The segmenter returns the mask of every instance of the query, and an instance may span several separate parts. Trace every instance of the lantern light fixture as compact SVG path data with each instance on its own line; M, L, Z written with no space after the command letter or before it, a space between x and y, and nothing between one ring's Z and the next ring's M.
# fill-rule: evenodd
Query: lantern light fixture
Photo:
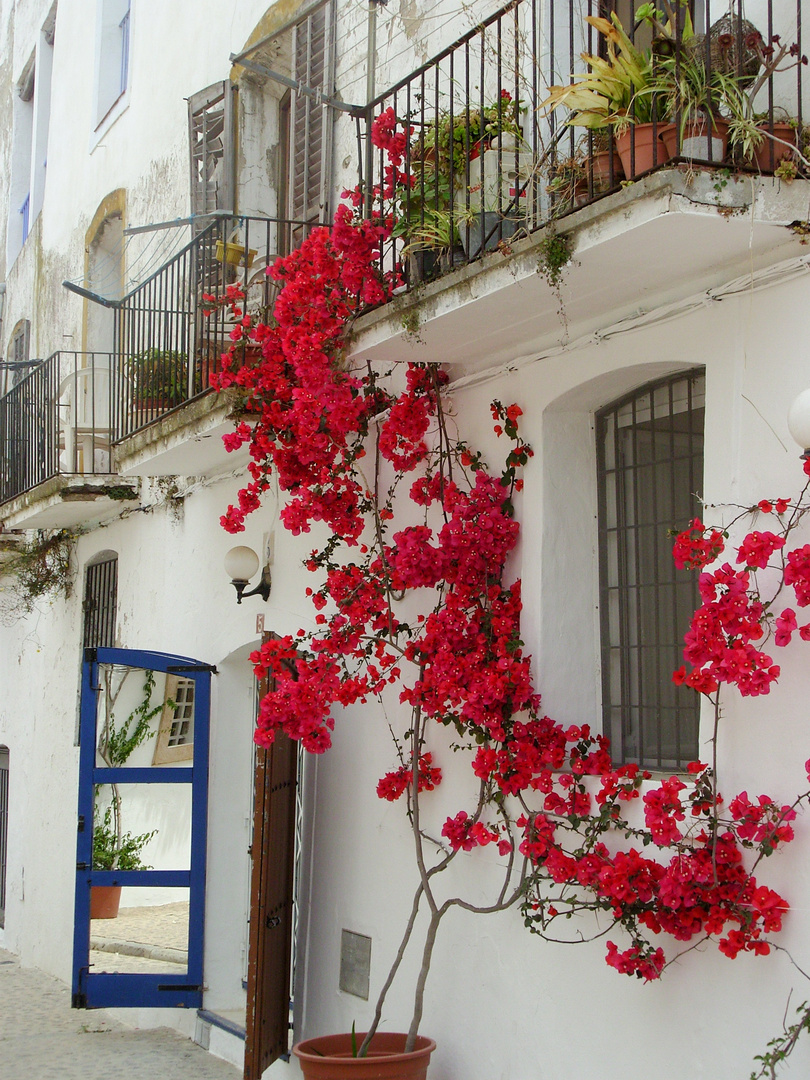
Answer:
M271 586L271 573L269 564L265 564L262 570L259 583L254 589L246 591L248 584L259 568L260 563L259 558L253 549L247 546L241 545L228 550L224 560L225 570L236 590L237 596L237 603L241 604L243 597L258 595L266 602L269 597Z
M788 414L788 428L793 439L799 444L803 452L801 456L805 459L810 459L810 388L800 393L795 399L790 407Z

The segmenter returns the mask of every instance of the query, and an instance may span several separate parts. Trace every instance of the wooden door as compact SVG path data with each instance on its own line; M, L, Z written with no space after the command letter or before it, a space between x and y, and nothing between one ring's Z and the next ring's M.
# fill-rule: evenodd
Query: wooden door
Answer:
M298 745L284 734L278 733L270 749L257 748L254 782L254 806L247 999L247 1012L244 1080L259 1080L266 1067L289 1050L291 958L292 951L296 797Z

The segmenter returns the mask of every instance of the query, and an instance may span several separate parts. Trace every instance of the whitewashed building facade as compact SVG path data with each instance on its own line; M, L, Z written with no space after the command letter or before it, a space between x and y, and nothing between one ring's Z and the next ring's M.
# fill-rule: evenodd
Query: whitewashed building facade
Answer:
M583 17L599 4L520 0L499 12L495 3L208 0L0 0L0 352L0 723L0 946L74 985L76 1005L109 1004L140 1025L170 1024L240 1064L249 1011L276 975L294 1039L366 1025L405 924L415 881L410 834L400 807L377 799L375 783L393 765L385 725L372 705L337 717L332 751L302 762L288 809L292 845L282 870L269 861L260 912L272 931L274 875L295 891L283 940L248 984L257 688L249 657L267 631L283 635L314 624L303 561L316 541L284 531L272 495L243 535L273 579L268 600L249 596L238 607L222 561L234 542L218 522L246 478L247 453L226 454L220 437L232 428L234 401L207 388L231 327L206 311L203 295L243 281L260 307L274 299L264 270L334 210L343 189L378 180L380 163L367 138L370 117L388 106L422 124L460 100L489 105L504 88L522 103L523 148L494 150L497 175L485 252L440 253L434 273L415 268L394 301L363 316L354 329L351 356L383 367L413 359L446 364L458 425L497 461L488 402L519 402L532 457L517 509L523 531L513 570L523 581L523 636L548 715L610 733L620 755L665 773L704 753L709 724L670 690L674 631L653 641L654 663L627 688L622 656L652 633L642 621L623 637L605 616L610 592L632 587L604 554L612 498L608 446L630 430L635 447L661 424L671 442L660 476L635 476L640 507L671 487L650 521L661 532L685 526L704 501L706 521L730 520L738 507L801 489L801 461L786 427L789 405L810 383L807 342L810 181L678 161L620 186L616 175L564 206L547 190L553 131L538 109L552 81L565 82L581 48L597 48ZM713 950L688 956L653 986L622 978L605 965L602 944L550 945L528 935L515 910L488 917L454 915L442 930L428 987L423 1031L438 1040L430 1078L743 1079L793 1004L810 997L787 953L729 961ZM769 697L729 701L719 752L723 789L766 791L786 803L802 790L810 751L810 670L799 643L781 656L783 675ZM103 948L123 935L89 920L87 849L95 784L119 786L125 832L148 834L143 875L124 891L124 909L159 909L174 926L142 952ZM792 903L780 941L803 970L810 970L810 831L805 814L792 844L766 865L768 882ZM156 675L145 701L147 736L125 761L138 778L91 771L125 764L91 754L112 710L119 723L144 703L145 670ZM14 560L44 545L70 554L61 585L26 602ZM799 43L810 5L750 1L742 14L758 28ZM490 848L459 859L458 884L485 899L498 862ZM538 269L549 218L572 251L557 288ZM801 119L810 99L796 68L762 91ZM430 812L443 821L462 787L448 746L440 763L448 778ZM282 1033L265 1037L271 1076L298 1073ZM654 606L688 619L689 606L649 570ZM386 1029L400 1030L410 1016L407 990L396 984L384 1011ZM697 0L695 28L710 26L730 5ZM810 1042L797 1048L784 1075L801 1077L810 1069ZM117 649L83 675L84 649Z

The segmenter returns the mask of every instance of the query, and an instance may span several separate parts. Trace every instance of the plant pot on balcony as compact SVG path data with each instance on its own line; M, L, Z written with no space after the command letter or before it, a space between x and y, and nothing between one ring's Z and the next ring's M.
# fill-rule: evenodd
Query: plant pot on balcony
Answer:
M729 126L725 120L719 117L709 118L704 113L684 123L679 147L678 126L674 124L661 125L661 137L668 158L680 157L701 161L710 161L719 165L724 161L728 149Z
M772 174L784 159L793 159L796 145L797 131L796 127L789 123L780 121L774 122L772 130L765 124L761 125L762 130L766 133L761 144L754 151L754 159L753 163L761 173ZM774 135L776 141L768 137L769 132ZM791 144L786 147L785 143ZM771 157L773 153L773 164Z
M593 153L590 168L595 192L604 192L609 190L611 186L619 183L624 177L624 168L615 146L613 150L604 150ZM611 181L611 157L613 167L612 184Z
M215 254L217 261L233 265L243 265L249 269L252 265L257 253L257 249L246 249L243 245L233 242L224 242L221 240L217 240Z
M292 1048L299 1061L305 1080L425 1080L430 1057L436 1045L434 1041L423 1036L417 1036L415 1049L408 1054L404 1050L407 1036L403 1033L378 1033L372 1038L368 1052L364 1057L352 1057L353 1037L355 1046L361 1046L365 1033L348 1033L305 1040Z
M91 886L91 898L90 919L113 919L118 917L122 887L114 885L110 886Z
M477 258L483 251L492 251L497 250L499 243L512 237L518 228L519 219L498 214L497 212L485 211L483 215L476 213L469 222L460 223L458 227L459 235L465 257L469 260Z
M626 127L620 134L615 134L615 144L626 178L631 179L667 162L671 155L667 152L662 136L667 127L674 127L674 125L645 123L640 123Z

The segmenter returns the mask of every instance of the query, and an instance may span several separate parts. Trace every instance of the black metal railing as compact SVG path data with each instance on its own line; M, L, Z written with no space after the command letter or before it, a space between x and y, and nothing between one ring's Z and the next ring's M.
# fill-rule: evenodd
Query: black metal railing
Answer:
M802 17L805 0L794 3L764 0L757 10L758 26L745 19L743 0L704 0L701 5L672 2L674 21L635 21L632 0L514 0L378 97L368 106L367 127L389 107L408 133L402 168L412 179L393 187L386 177L387 157L368 142L360 173L368 211L393 215L394 235L380 250L381 265L410 287L507 244L570 212L663 165L727 166L761 173L804 172ZM639 68L632 92L606 97L604 111L586 117L569 88L589 71L583 52L611 63L616 49ZM613 11L620 25L601 23L586 18L609 19ZM790 117L790 128L779 128L781 116ZM773 64L782 46L786 52L780 65Z
M211 297L224 298L230 286L238 286L246 294L242 309L264 317L273 307L277 285L267 272L278 255L295 248L314 226L310 223L268 218L222 216L210 224L155 273L119 301L109 302L115 313L114 333L122 376L118 384L114 412L114 440L123 439L209 390L210 375L222 370L222 355L232 344L231 334L236 320L229 306L212 302Z
M177 255L120 300L109 300L84 293L113 311L113 352L58 352L36 364L27 376L0 399L0 505L58 475L110 474L114 444L209 391L211 374L222 370L222 354L234 344L231 335L237 319L229 306L211 300L226 297L229 286L238 286L245 296L240 308L265 319L275 302L277 284L266 272L278 256L297 247L316 223L267 218L220 216L197 234ZM245 358L252 346L240 346Z
M58 475L110 474L111 468L113 389L120 380L116 357L112 354L59 351L35 366L30 374L0 399L0 503L4 503Z

